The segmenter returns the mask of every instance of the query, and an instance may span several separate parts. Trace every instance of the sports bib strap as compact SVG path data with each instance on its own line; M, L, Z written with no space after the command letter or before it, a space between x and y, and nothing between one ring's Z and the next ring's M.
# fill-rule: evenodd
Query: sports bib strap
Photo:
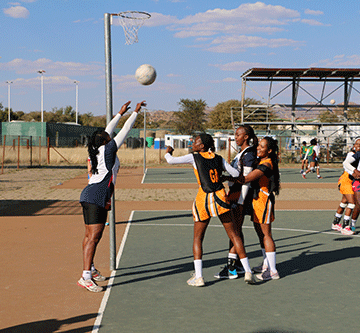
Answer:
M193 153L194 160L196 165L202 189L206 193L210 193L215 192L223 188L223 185L219 178L222 174L223 169L222 164L222 157L215 154L215 157L210 159L204 158L201 154L197 153Z

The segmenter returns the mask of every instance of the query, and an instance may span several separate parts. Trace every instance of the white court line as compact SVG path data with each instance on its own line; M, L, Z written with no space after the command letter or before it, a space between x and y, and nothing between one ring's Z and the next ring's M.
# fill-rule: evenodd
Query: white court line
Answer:
M115 268L111 273L107 288L104 295L98 311L98 314L95 321L92 331L92 333L98 333L101 325L101 323L106 306L110 295L110 293L115 276L116 272ZM132 211L129 218L124 234L122 240L116 260L116 268L118 267L120 262L121 257L124 249L126 240L128 235L131 223L131 222L133 218L134 211Z
M115 276L117 270L113 270L112 272L103 298L93 327L92 333L98 333L100 328L103 316L110 294L110 293ZM360 235L343 235L335 231L327 232L312 230L306 230L286 228L272 228L272 230L287 231L303 233L323 234L343 236L360 237ZM119 265L120 261L125 245L133 217L135 211L132 211L129 218L122 240L116 260L116 267L120 266ZM142 224L133 224L133 227L160 226L193 227L193 224L167 224L147 223ZM212 225L210 223L208 227L215 228L223 228L222 224L218 225ZM248 229L253 229L253 226L243 226L243 228ZM172 210L165 210L161 212L172 212ZM144 210L141 212L153 212L148 210ZM187 212L189 210L176 210L181 211ZM292 210L282 210L285 211L294 211ZM306 210L309 211L318 211L316 210ZM331 209L326 211L332 211Z
M148 170L146 167L141 183L142 184L143 184Z

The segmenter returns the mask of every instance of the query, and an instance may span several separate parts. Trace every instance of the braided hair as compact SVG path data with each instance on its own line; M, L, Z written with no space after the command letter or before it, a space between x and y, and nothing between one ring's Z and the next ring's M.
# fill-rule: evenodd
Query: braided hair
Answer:
M99 129L92 133L88 145L88 152L91 162L91 170L92 174L98 174L97 164L98 165L97 155L99 152L98 148L103 145L106 140L106 135L107 135L106 131L102 129Z
M204 146L205 151L209 151L209 150L213 152L215 151L215 146L214 141L211 135L210 135L206 133L201 133L199 136Z
M273 137L265 136L264 138L267 142L267 146L268 150L271 150L271 153L269 155L273 165L274 183L275 187L274 188L274 193L279 196L280 188L280 176L278 162L278 153L279 149L278 145L277 140L272 138Z

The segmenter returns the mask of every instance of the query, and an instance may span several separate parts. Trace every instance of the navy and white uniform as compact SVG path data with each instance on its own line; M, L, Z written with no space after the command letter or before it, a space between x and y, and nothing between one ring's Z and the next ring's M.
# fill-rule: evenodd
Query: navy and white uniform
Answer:
M97 166L98 172L97 174L92 174L87 185L83 190L80 196L80 203L86 202L87 203L96 205L109 211L111 207L111 197L114 191L117 174L120 167L120 163L116 153L118 149L122 144L134 124L137 116L137 112L133 112L132 114L126 122L120 132L108 143L99 147L99 152L97 156L98 164ZM105 131L111 136L121 117L122 116L118 113L109 123L106 128Z

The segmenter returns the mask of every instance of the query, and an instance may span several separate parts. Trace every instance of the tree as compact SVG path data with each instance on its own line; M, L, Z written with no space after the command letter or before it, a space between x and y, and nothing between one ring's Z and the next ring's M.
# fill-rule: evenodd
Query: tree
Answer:
M205 101L201 99L197 100L184 99L180 99L179 106L180 104L180 111L174 113L174 124L176 131L182 134L187 134L191 135L198 131L203 132L205 129L205 114L204 110L207 105Z
M231 116L231 109L234 108L233 113L234 123L241 123L241 101L233 99L225 102L218 103L210 114L209 117L210 117L209 128L218 129L232 129ZM260 109L253 114L251 113L255 110L248 108L244 107L244 121L264 121L264 110ZM244 101L244 105L254 105L261 104L261 102L257 100L250 98L246 98ZM273 116L271 113L271 119Z
M319 118L320 122L339 122L339 119L336 114L328 110L327 110L320 112Z

